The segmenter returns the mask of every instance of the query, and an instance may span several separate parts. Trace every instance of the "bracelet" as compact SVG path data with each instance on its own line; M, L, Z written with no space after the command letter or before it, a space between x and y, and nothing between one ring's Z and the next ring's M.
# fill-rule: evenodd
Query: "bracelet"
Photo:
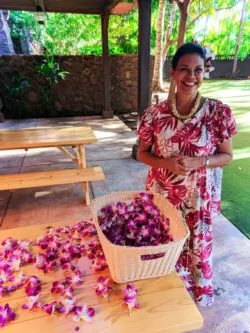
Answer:
M208 167L210 163L209 162L208 156L205 156L205 160L204 167L207 168Z

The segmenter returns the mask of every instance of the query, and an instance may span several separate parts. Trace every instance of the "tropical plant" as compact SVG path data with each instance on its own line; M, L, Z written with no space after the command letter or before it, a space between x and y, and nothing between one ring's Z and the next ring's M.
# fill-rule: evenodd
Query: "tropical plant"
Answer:
M62 78L64 80L70 73L66 71L62 71L59 64L55 59L55 57L46 53L43 60L41 64L35 67L42 79L44 79L47 84L39 84L39 88L42 98L42 102L44 105L45 114L46 116L50 116L50 111L51 111L53 107L54 91L54 84L58 84Z
M30 85L29 81L26 77L22 77L19 73L14 73L10 80L12 82L9 84L4 84L5 87L11 95L16 97L18 99Z
M54 56L52 56L47 53L45 53L43 61L42 59L42 64L36 66L36 69L47 82L51 85L54 83L58 83L60 79L65 79L66 75L70 74L69 72L60 70L60 66L58 62L56 62Z
M9 95L13 101L16 105L19 118L21 118L21 111L20 111L24 105L23 106L24 95L30 86L30 82L28 78L20 75L20 74L16 72L11 75L8 83L4 83L4 86L9 94Z
M25 41L27 42L27 35L31 36L32 40L35 41L39 42L41 39L42 30L40 25L38 23L34 18L34 14L32 12L20 11L10 11L10 18L9 22L11 34L12 37L17 38L21 38Z

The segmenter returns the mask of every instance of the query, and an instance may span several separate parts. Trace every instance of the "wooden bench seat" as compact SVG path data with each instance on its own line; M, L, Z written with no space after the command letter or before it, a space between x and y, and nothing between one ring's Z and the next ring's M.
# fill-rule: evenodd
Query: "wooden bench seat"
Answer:
M76 169L71 169L59 170L36 172L26 173L20 174L16 174L0 175L0 190L12 190L24 188L28 188L42 186L46 186L63 184L78 183L83 183L91 181L104 180L105 176L103 172L101 167L88 167L90 168Z

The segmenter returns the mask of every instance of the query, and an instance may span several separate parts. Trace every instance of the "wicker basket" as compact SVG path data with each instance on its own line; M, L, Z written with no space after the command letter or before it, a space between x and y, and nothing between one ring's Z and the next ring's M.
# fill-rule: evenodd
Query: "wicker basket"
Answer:
M98 221L98 211L102 208L114 202L134 199L140 192L130 192L116 192L100 197L99 197L92 201L91 208L98 235L108 264L112 278L115 282L122 283L137 280L157 277L170 274L174 271L176 263L186 240L189 236L189 230L183 222L182 216L177 210L169 201L158 194L155 193L153 201L158 208L162 216L170 218L170 232L173 235L174 241L167 244L163 244L155 246L134 247L115 245L108 240L101 230ZM164 256L155 259L141 260L147 255L164 254Z

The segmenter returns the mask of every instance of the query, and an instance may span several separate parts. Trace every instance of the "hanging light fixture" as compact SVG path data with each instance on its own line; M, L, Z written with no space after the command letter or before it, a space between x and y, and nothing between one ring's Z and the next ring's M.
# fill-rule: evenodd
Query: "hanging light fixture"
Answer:
M42 9L40 5L37 5L36 7L36 11L34 17L35 15L35 19L39 24L44 25L46 21L47 18L45 13Z
M134 0L134 3L130 2L124 1L126 2L120 2L111 10L111 14L118 15L123 15L128 13L136 8L138 8L138 0Z

